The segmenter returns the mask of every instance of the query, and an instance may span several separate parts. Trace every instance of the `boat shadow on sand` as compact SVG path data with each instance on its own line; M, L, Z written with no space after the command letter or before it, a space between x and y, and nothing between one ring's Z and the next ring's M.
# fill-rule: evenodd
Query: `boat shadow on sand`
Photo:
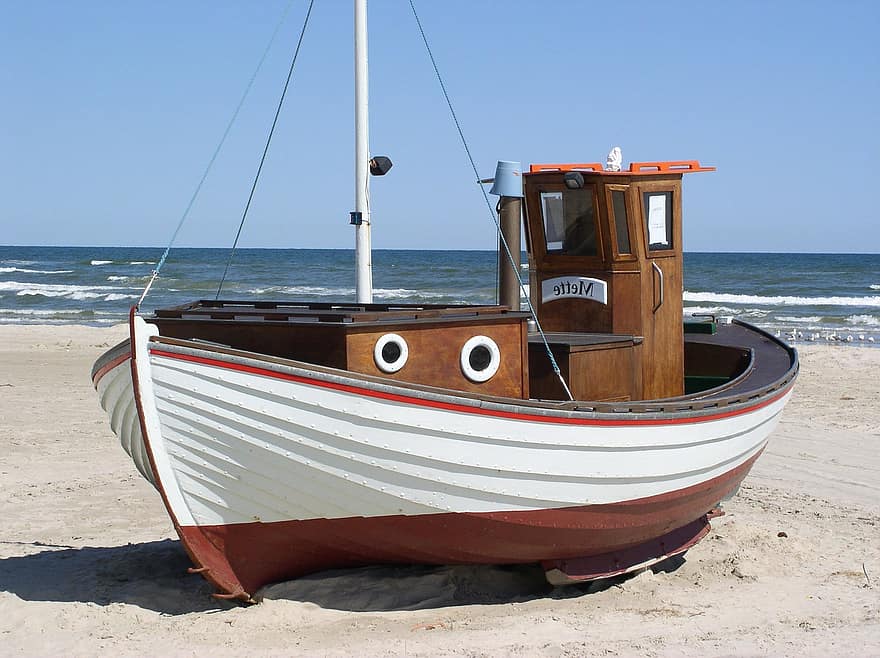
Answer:
M213 590L201 576L186 573L191 563L179 541L167 539L158 541L109 547L76 547L34 542L18 543L31 554L0 558L0 591L6 591L26 601L83 602L104 606L115 603L129 604L171 615L214 610L227 606L210 596Z
M166 540L111 547L69 547L32 542L25 545L43 551L0 559L0 589L27 601L81 602L102 605L117 603L133 605L169 615L222 610L237 605L219 601L211 596L213 588L200 576L187 573L190 562L179 541ZM543 598L570 598L602 591L619 584L631 576L622 576L581 584L555 588L547 583L538 565L493 566L483 565L436 566L396 566L390 565L327 571L265 587L256 594L257 601L279 600L314 604L322 608L356 612L416 610L479 604L487 605L526 601ZM653 567L653 572L674 571L684 563L684 558L673 557Z

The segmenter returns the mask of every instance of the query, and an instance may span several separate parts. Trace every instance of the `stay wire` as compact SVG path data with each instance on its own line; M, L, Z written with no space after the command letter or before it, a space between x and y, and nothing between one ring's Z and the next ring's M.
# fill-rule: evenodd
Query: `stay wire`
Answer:
M241 233L261 174L278 120L292 77L293 73L314 4L314 0L310 0L303 24L292 59L287 76L262 154L234 241L225 268L215 296L215 300L219 299L220 294L234 256Z
M508 244L504 238L498 218L489 198L484 185L480 184L480 189L508 260L518 280L521 296L525 298L530 313L540 335L553 370L561 383L570 401L575 400L564 378L553 354L539 320L531 303L530 298L525 289L525 285L520 275L519 258L515 260ZM424 30L412 0L408 0L434 71L449 109L476 180L479 184L481 179L465 137L449 96Z
M164 252L152 274L136 305L139 308L157 277L168 256L173 245L198 196L205 181L234 124L258 74L261 69L288 14L294 0L289 0L288 4L280 17L253 73L225 129L221 138L202 175L189 201Z

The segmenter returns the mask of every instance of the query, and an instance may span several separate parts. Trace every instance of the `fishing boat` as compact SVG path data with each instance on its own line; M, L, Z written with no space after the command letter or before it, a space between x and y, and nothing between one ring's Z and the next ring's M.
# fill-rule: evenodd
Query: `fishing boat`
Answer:
M333 303L215 299L130 314L130 337L98 358L91 376L114 433L142 475L157 489L196 571L215 585L218 597L250 601L261 586L323 570L377 564L541 564L554 585L589 580L637 570L689 549L705 535L721 501L733 494L765 447L792 392L799 365L795 349L761 329L729 318L684 318L682 299L682 178L713 169L691 160L620 165L616 152L606 162L520 165L499 161L492 191L499 196L501 286L498 305L373 304L369 268L369 209L364 199L369 173L383 174L391 163L369 156L365 132L365 65L358 59L356 169L357 301ZM520 310L519 257L521 224L525 233L529 279L527 311ZM365 2L355 0L356 53L365 53Z

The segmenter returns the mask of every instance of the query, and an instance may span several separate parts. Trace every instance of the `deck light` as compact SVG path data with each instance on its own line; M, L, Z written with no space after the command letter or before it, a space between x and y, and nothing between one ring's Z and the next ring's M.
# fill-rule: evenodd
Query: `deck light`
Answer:
M392 168L393 164L390 158L383 156L374 156L369 162L370 173L374 176L383 176Z
M581 189L584 185L584 179L582 173L575 171L567 172L564 176L564 183L568 189Z

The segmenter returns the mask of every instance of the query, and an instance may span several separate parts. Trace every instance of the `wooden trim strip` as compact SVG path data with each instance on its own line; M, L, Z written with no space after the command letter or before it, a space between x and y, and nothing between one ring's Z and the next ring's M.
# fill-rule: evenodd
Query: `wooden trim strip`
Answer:
M101 379L109 372L122 363L131 358L131 353L130 352L119 355L108 362L102 365L93 373L92 377L93 385L97 387Z

